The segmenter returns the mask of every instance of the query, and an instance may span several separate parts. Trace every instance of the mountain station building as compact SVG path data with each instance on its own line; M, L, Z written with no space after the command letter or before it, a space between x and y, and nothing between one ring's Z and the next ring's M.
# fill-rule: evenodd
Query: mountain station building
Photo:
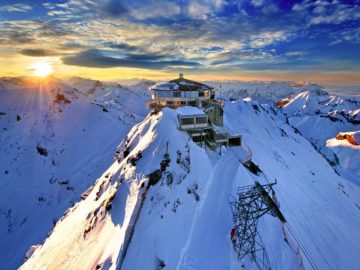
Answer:
M193 141L203 146L207 145L214 149L219 145L233 146L237 145L241 145L241 136L233 133L223 127L224 102L215 99L215 91L213 87L197 82L190 80L184 78L183 74L179 74L179 78L165 83L160 83L150 87L151 99L147 102L147 106L155 110L160 110L165 107L176 109L178 120L180 130L187 132Z

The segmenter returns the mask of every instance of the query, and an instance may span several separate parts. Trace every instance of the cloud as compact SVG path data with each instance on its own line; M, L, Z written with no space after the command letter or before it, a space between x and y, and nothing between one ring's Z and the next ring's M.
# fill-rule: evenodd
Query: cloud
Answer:
M232 65L237 64L244 63L250 61L259 61L257 60L266 61L271 61L275 58L274 57L271 52L266 52L260 49L249 49L245 50L237 50L229 51L214 55L211 59L210 64L212 66L217 66L219 65L224 66L228 65L229 66L234 66Z
M121 1L115 0L111 0L107 1L103 1L102 4L100 0L98 6L100 11L102 15L109 17L117 17L128 13L128 9Z
M138 50L138 47L136 46L134 46L124 42L116 42L110 41L106 41L102 43L104 47L113 48L113 49L126 50Z
M352 1L345 1L340 4L336 1L325 1L321 0L315 1L310 1L308 0L301 3L295 4L292 9L294 12L301 13L296 16L301 16L305 18L308 22L307 27L315 25L324 24L334 24L334 25L349 21L355 21L360 19L360 10L359 3L352 3Z
M75 55L62 58L64 64L68 65L72 65L86 67L106 68L119 67L126 67L148 69L162 69L173 66L180 66L195 67L200 66L200 63L191 61L179 60L166 60L161 56L139 55L131 55L120 58L105 55L107 51L91 50L87 50Z
M35 40L35 39L26 34L24 34L13 32L9 32L0 37L0 45L17 45L30 44L36 41Z
M165 0L150 0L145 3L142 1L130 1L128 4L129 16L138 20L145 20L149 19L153 21L164 19L168 19L173 20L178 17L181 13L181 8L178 4Z
M58 54L60 53L49 50L43 49L22 49L19 53L26 56L37 57L45 57L49 56L60 55Z
M200 3L194 2L190 4L187 9L188 13L192 18L197 19L206 20L211 10L210 7L206 6L202 6Z
M360 19L360 7L344 6L343 6L335 8L331 7L331 8L332 9L328 10L323 7L321 7L322 9L316 12L317 16L311 18L310 23L310 25L327 24L340 24L347 21L358 20Z
M164 0L150 0L146 1L138 0L106 0L102 1L86 0L70 0L65 3L56 5L62 10L55 11L52 9L48 15L60 15L59 12L71 13L79 18L87 17L90 18L102 18L116 20L116 19L139 20L169 18L179 15L181 11L181 7L175 3Z
M303 51L293 51L291 52L287 52L286 51L285 56L292 57L302 57L307 55L310 53Z
M264 1L262 0L252 0L251 3L256 7L262 6L264 3Z
M18 3L20 4L7 5L0 7L0 11L7 12L28 12L32 10L32 6L26 4L22 4Z
M222 0L194 0L192 1L188 1L186 6L188 7L185 9L187 13L186 15L187 15L194 19L199 20L206 20L208 17L213 15L220 11L223 8L224 4Z
M47 3L43 3L42 6L47 9L50 9L51 10L56 8L56 5L50 2L45 2Z

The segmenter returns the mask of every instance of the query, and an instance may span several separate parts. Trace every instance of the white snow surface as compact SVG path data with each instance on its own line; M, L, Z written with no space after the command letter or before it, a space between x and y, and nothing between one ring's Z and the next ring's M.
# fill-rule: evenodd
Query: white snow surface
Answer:
M166 109L155 115L148 115L144 121L133 127L118 149L122 151L130 149L129 155L114 162L98 179L86 198L67 211L63 219L58 222L42 246L38 247L30 258L22 265L21 269L93 269L97 267L104 269L158 269L163 261L165 269L240 269L242 264L247 269L257 269L256 265L247 257L239 263L228 236L233 225L228 200L229 195L235 196L237 187L252 184L255 180L265 184L269 180L278 182L274 187L282 211L287 221L284 229L279 220L269 215L264 216L259 223L259 231L267 250L272 269L311 269L311 262L319 269L356 269L360 262L360 231L360 188L337 175L325 159L300 135L272 110L257 103L237 101L233 103L227 102L225 106L225 127L230 128L243 135L244 142L252 149L254 162L260 167L264 174L255 176L242 166L231 148L223 148L222 155L202 148L190 141L187 134L177 130L176 110ZM148 184L148 174L158 169L167 145L171 161L159 182L149 188L145 196L144 189ZM307 253L308 259L300 250L297 255L298 244L289 233L290 228ZM130 164L136 157L136 166ZM283 241L285 231L288 242Z
M176 109L177 113L181 115L205 115L204 111L196 107L190 106L184 106Z
M177 90L179 87L179 85L175 83L159 83L151 87L154 89L162 91Z

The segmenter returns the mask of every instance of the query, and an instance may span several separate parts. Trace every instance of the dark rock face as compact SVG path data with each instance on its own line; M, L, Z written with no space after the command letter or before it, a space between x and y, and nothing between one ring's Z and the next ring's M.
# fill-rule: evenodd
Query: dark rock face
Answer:
M39 154L44 156L48 156L48 152L47 149L39 145L37 146L37 150Z
M70 104L71 102L68 98L64 97L66 96L62 94L57 94L55 98L54 103L56 103L60 104L61 103L66 104Z
M154 185L161 179L162 175L162 171L161 170L157 170L153 172L146 176L149 178L149 186Z

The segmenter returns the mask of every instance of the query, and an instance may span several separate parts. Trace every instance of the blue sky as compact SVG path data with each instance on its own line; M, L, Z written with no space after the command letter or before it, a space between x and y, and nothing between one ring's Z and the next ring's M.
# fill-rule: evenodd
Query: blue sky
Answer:
M102 74L108 69L119 71L118 77L125 69L133 71L126 74L163 74L183 72L204 76L241 78L312 79L319 75L319 80L326 80L337 77L351 80L355 83L359 82L360 74L360 1L279 1L257 0L248 1L236 0L179 0L175 1L153 0L144 1L116 0L97 1L93 0L76 0L56 1L24 0L14 1L2 0L0 8L0 57L12 63L21 57L28 59L51 59L62 75L66 75L66 71L94 74L89 70L98 70ZM7 75L6 68L2 68L1 73Z

